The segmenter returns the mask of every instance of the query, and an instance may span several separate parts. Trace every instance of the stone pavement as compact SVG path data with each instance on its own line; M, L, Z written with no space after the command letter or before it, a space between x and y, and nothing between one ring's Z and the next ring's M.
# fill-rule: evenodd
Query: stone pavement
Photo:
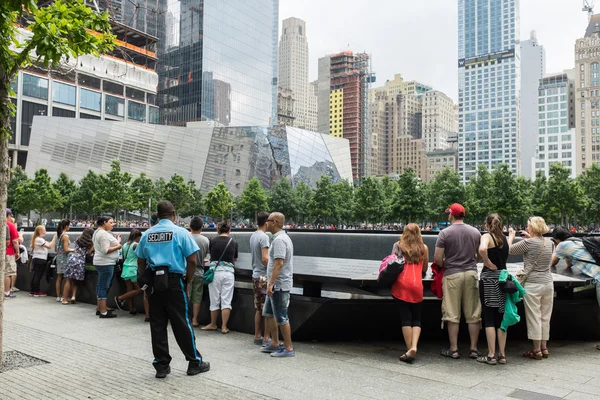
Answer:
M171 335L172 373L164 380L154 379L149 329L142 316L130 317L124 312L115 319L101 320L94 316L95 307L85 304L64 306L49 298L31 298L20 292L18 298L5 302L5 351L15 350L45 360L50 363L0 373L0 399L123 399L188 398L192 396L227 399L481 399L600 399L600 354L593 343L575 342L550 342L551 358L541 361L526 360L519 357L520 352L527 349L527 342L511 343L509 330L508 366L481 365L470 359L452 360L444 359L437 354L444 343L423 343L417 361L411 366L396 361L403 346L399 343L296 343L297 357L288 359L274 359L260 353L252 343L252 336L233 332L228 335L197 331L197 344L205 359L211 362L211 371L192 378L185 375L187 365ZM467 346L461 344L463 357L467 355Z

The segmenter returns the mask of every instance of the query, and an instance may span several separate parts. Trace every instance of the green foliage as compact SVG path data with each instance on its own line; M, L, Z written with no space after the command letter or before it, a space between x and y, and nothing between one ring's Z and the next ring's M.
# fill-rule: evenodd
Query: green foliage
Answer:
M206 194L205 201L207 212L210 216L225 219L229 216L232 210L235 205L231 194L223 182L220 182Z
M294 220L298 214L298 210L307 210L299 207L299 203L300 199L298 189L294 190L288 179L282 178L273 185L268 197L268 208L273 212L281 212L287 220ZM302 181L302 184L307 188L309 188Z
M124 210L130 210L134 208L130 187L130 183L132 179L132 175L127 172L121 172L121 165L119 160L116 159L111 162L111 170L105 175L101 176L101 182L104 188L101 192L100 197L102 211L114 212L115 219L118 215L119 211Z
M314 217L316 222L321 223L329 223L335 220L336 216L336 206L334 203L334 189L331 180L328 176L322 176L317 183L317 187L312 198L309 203L308 206L309 213Z
M426 211L425 204L425 188L422 182L416 175L412 169L408 168L400 175L397 184L397 190L394 197L393 211L398 220L407 224L411 222L420 222L424 216Z
M267 206L267 194L259 180L254 176L246 185L238 201L238 207L243 216L246 218L252 219L256 222L258 212L266 210Z
M139 176L132 181L131 186L131 202L132 210L139 211L141 216L148 211L148 207L149 199L156 198L155 191L155 186L153 180L147 176L143 171Z
M381 211L385 203L383 188L380 182L376 178L366 177L361 183L355 191L354 200L354 211L355 219L359 221L363 221L367 223L375 223L380 222L383 220Z
M454 203L464 203L465 191L457 171L447 168L440 172L430 181L426 187L427 215L430 220L435 222L446 219L444 213L448 206Z
M16 196L18 188L24 185L29 181L27 175L21 167L17 165L17 167L11 170L11 178L8 184L8 196L7 205L13 212L15 216L26 213L30 210L26 209L21 209L19 204L24 199L20 199Z
M42 216L47 213L57 210L62 206L62 198L60 193L53 185L46 169L40 169L35 173L35 177L24 184L17 189L17 197L26 202L28 210L35 210Z
M573 215L577 208L578 196L578 191L574 180L569 177L571 171L561 164L555 163L550 166L548 184L547 188L548 194L546 205L549 214L553 221L563 225L567 223L569 216ZM596 196L600 195L596 192Z
M87 175L81 179L72 199L74 211L78 212L82 212L86 214L89 219L93 217L102 211L102 205L101 201L102 197L102 191L105 190L103 186L103 177L89 170Z
M493 203L491 194L492 190L492 177L486 165L479 164L477 174L465 187L465 196L466 220L471 223L476 224L482 224L487 216L493 208Z
M381 180L382 191L384 198L384 202L381 210L382 222L394 222L395 217L393 207L395 202L396 194L398 189L398 185L397 181L393 180L388 176L384 176Z
M504 225L510 224L511 218L517 214L523 205L524 200L519 192L519 188L514 175L507 164L502 163L492 173L492 191L491 191L493 211L497 212L502 217Z
M189 206L193 198L193 195L188 185L182 176L176 173L172 176L170 181L165 185L162 200L170 200L178 214L185 211Z
M337 224L353 222L355 218L353 214L354 208L354 190L352 184L345 180L340 182L339 182L332 185L333 197L332 199L334 207L334 220Z
M294 193L295 203L297 211L296 212L298 220L302 223L305 223L305 221L310 215L309 210L309 206L314 194L313 190L304 182L302 181L297 184Z
M190 201L187 207L183 209L180 215L185 218L189 217L198 216L205 214L205 207L202 194L200 190L196 185L195 180L188 180L188 187L191 194Z
M531 191L531 213L536 216L540 216L546 219L548 218L548 211L546 206L548 202L548 184L546 175L539 171L536 174L536 179L532 182Z
M600 221L600 165L594 164L588 168L577 178L578 186L581 191L581 198L587 220L596 224Z
M59 192L60 196L63 206L55 211L61 212L61 216L68 215L71 210L73 197L76 190L76 186L75 181L69 178L65 173L61 173L58 178L53 184L54 188Z

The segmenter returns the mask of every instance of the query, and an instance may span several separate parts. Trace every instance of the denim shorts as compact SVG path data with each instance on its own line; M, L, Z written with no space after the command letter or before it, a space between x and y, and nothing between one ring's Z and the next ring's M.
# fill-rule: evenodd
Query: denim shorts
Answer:
M265 317L271 318L275 318L278 325L283 326L289 324L288 312L288 308L290 299L290 291L275 291L272 296L266 296L262 314Z
M107 300L108 291L110 287L112 280L114 272L114 265L109 265L107 266L94 266L98 273L98 281L96 294L98 299L103 300Z

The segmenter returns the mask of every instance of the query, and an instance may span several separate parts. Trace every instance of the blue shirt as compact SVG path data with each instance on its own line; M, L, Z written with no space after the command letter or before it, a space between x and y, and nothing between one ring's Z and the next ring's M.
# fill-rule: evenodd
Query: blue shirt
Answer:
M195 241L186 229L176 226L170 219L161 219L158 224L148 229L143 235L135 251L136 255L140 258L145 259L147 263L153 270L158 266L167 266L169 269L169 273L175 273L186 274L186 258L200 250Z

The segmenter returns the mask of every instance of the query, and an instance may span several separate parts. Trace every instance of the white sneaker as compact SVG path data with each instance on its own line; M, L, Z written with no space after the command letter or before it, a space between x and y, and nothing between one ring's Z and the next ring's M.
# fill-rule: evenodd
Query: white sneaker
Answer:
M10 290L13 292L20 292L20 289L19 289L15 287Z
M58 297L56 298L56 302L62 302L62 298Z

